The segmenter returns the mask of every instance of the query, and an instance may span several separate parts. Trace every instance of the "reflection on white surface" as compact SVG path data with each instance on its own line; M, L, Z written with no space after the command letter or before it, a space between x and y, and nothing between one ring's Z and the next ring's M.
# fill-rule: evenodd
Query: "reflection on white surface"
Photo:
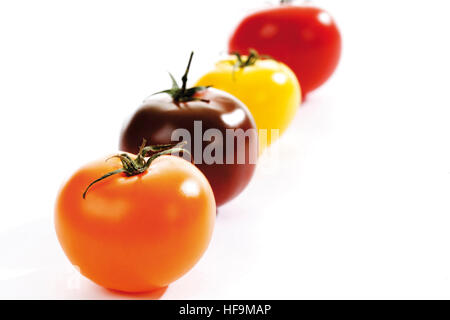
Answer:
M11 268L1 268L0 266L0 281L10 280L22 277L27 275L36 270L33 269L29 269L15 268L9 269Z

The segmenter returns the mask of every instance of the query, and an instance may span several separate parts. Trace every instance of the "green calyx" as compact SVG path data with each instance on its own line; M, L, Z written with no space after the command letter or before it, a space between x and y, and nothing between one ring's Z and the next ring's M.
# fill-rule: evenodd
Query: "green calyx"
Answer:
M230 54L236 56L236 62L233 67L236 68L243 68L254 65L257 61L263 58L270 58L269 56L265 56L259 55L257 51L254 49L250 49L247 58L244 60L242 56L239 52L233 52Z
M161 156L183 151L184 152L189 152L183 148L185 142L174 144L170 144L146 146L147 141L144 138L137 156L133 160L127 153L118 154L111 157L106 160L107 161L112 158L117 158L121 160L123 168L118 169L110 172L95 180L88 185L83 194L83 199L85 199L88 191L94 184L116 174L124 173L128 176L134 176L145 172L149 168L152 161Z
M154 94L165 93L170 95L175 103L181 102L198 101L210 102L208 100L202 99L195 97L195 94L200 91L203 91L211 86L199 86L190 88L186 88L187 83L188 75L194 52L191 52L188 64L185 73L182 78L182 84L181 89L177 82L170 72L169 75L172 81L172 88L167 90L161 91Z
M235 74L237 69L242 69L246 67L254 65L257 61L264 58L265 59L271 59L271 57L266 55L259 55L257 51L254 49L249 49L249 53L246 59L243 59L242 55L238 52L234 52L230 53L236 57L236 61L233 65L232 70L232 77L233 81L236 81L236 74Z

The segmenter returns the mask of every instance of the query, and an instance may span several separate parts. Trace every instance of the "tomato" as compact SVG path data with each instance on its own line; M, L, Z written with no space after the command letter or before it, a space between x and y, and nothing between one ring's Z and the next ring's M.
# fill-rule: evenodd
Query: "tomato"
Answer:
M173 143L174 139L178 139L177 132L184 131L188 136L183 139L188 142L186 149L192 153L194 163L204 174L211 184L214 193L217 206L223 205L241 193L245 188L253 176L258 156L258 146L256 126L252 116L246 106L236 98L228 93L212 88L202 87L186 88L187 74L190 63L183 79L183 85L180 89L174 80L175 88L153 95L142 104L125 125L120 138L120 149L129 152L136 153L140 141L144 138L159 144ZM227 134L230 130L236 133L236 137L231 137L232 145L227 144ZM215 149L214 159L207 159L208 152L211 148ZM208 133L215 132L221 136L211 138ZM249 135L244 139L240 139L240 132ZM239 161L239 152L244 155L243 161Z
M267 55L286 64L294 71L301 85L304 96L321 85L332 75L339 61L341 50L341 36L336 24L330 15L322 9L305 5L301 6L284 4L276 7L258 11L245 17L236 28L229 41L229 52L238 52L246 55L252 47L261 54Z
M132 167L126 158L131 158L132 154L121 154L119 158L103 159L91 163L78 170L61 189L57 199L55 214L55 225L58 238L63 249L73 265L77 266L82 274L103 287L128 292L142 292L164 287L180 277L193 267L200 258L208 246L214 226L216 209L212 190L206 178L196 167L184 159L170 155L162 155L153 160L146 169L140 161L134 160ZM83 199L83 193L88 185L105 174L113 173L92 185ZM133 166L141 168L134 173Z
M267 145L270 145L280 134L284 132L295 115L301 100L301 91L297 80L294 74L288 67L283 64L270 59L259 59L258 54L253 50L249 56L243 56L237 55L228 59L218 62L215 68L201 77L196 85L210 85L214 87L228 92L240 99L249 109L255 120L258 131L267 130ZM266 144L264 140L260 136L260 151L263 151ZM278 134L273 134L272 130L279 130Z

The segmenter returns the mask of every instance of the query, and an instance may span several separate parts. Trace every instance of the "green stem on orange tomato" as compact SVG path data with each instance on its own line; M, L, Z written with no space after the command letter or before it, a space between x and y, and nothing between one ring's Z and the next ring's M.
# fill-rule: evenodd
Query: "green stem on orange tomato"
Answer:
M113 175L117 174L124 173L128 176L132 176L140 174L146 171L149 167L153 160L163 155L166 155L178 152L189 152L182 147L187 143L185 142L174 144L168 144L160 145L146 146L146 141L144 138L137 156L134 160L126 153L114 155L106 160L113 158L119 158L122 164L122 168L110 172L93 181L88 185L83 194L83 199L85 199L88 191L93 185ZM150 152L151 156L147 156Z

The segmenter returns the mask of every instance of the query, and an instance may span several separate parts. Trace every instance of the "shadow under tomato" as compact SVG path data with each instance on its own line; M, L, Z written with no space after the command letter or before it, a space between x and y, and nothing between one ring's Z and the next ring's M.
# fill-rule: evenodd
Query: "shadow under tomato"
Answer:
M118 298L127 299L132 299L153 300L157 300L161 298L167 290L168 286L164 287L147 292L131 293L129 293L112 289L111 289L102 288L103 290L112 295Z

